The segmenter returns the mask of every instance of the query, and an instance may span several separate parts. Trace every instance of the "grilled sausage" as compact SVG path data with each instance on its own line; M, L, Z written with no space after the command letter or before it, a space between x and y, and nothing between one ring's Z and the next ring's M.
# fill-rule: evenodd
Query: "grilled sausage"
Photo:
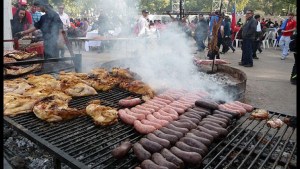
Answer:
M228 132L225 128L223 128L209 124L204 124L203 127L204 127L211 130L216 131L219 133L221 134L219 135L225 136L229 133Z
M138 119L134 116L127 114L125 110L121 109L118 111L118 114L120 118L124 123L128 124L133 125L135 120L136 120Z
M156 130L156 128L154 126L145 124L142 124L141 121L137 120L135 120L134 123L134 127L139 133L143 134L147 134L152 132Z
M216 123L220 125L224 128L227 127L227 124L222 122L222 121L217 120L212 118L205 118L201 121L210 121Z
M142 168L138 166L133 169L142 169Z
M152 158L151 158L153 162L154 162L160 166L163 166L168 168L169 169L178 169L178 167L174 164L173 163L168 161L159 153L154 153L153 155L152 153Z
M165 99L155 96L153 99L153 100L157 100L163 102L167 104L169 104L173 101Z
M161 154L166 160L171 162L178 166L180 169L183 169L184 167L184 162L170 151L167 149L165 148L160 152Z
M196 147L193 147L181 141L177 141L179 142L176 142L175 146L180 149L184 151L190 152L194 152L199 154L203 156L206 154L204 150Z
M225 119L229 122L228 123L232 120L231 119L225 115L221 114L213 114L212 116L220 118Z
M159 119L158 119L151 114L147 115L147 120L157 123L158 123L163 126L167 125L169 122L165 120Z
M191 128L196 128L197 126L194 122L189 119L180 119L176 121L181 122L187 122L193 127Z
M181 159L186 163L190 165L197 165L201 164L202 160L202 158L200 154L193 152L189 152L181 150L180 149L176 147L172 147L170 150L172 153Z
M173 109L169 107L165 107L160 110L162 110L170 114L176 115L178 118L178 113Z
M166 107L164 106L169 105L163 101L158 100L154 99L150 100L150 101L160 105L163 107Z
M234 118L235 117L231 114L223 112L225 111L218 110L214 110L213 113L213 115L221 115L225 116L230 119L230 120Z
M184 137L179 140L193 147L196 147L204 150L205 153L209 152L208 151L208 149L206 145L201 142L200 142L193 138L189 137Z
M164 133L172 135L174 135L179 138L183 137L185 135L183 133L173 130L170 129L165 127L161 127L163 128L158 129Z
M173 107L182 108L180 109L186 110L188 107L181 103L177 101L175 101L170 104L169 105Z
M144 103L147 104L155 106L159 108L161 108L165 106L166 105L162 105L152 101L153 100L149 100Z
M207 116L208 113L203 112L192 109L188 109L186 113L195 113L199 115L203 118Z
M211 110L206 108L194 106L196 107L192 108L197 111L203 112L207 114L207 115L210 114L211 114Z
M164 99L169 100L173 102L174 100L175 99L171 97L171 96L163 94L159 94L161 95L156 96L162 99Z
M154 163L153 161L149 160L144 160L141 164L141 168L144 169L169 169L166 167L160 166Z
M178 137L174 135L166 134L159 130L157 130L153 132L157 137L168 140L168 142L169 140L171 144L175 144L178 140Z
M169 105L165 106L168 108L172 108L173 109L179 114L182 114L186 111L184 109L177 107Z
M226 124L228 124L229 121L223 118L220 118L212 115L208 115L207 118L210 118L218 120L224 122Z
M214 110L217 109L218 109L218 104L215 102L211 100L205 99L200 99L196 101L195 104L196 106L205 108Z
M152 113L156 111L155 110L151 108L146 107L142 105L136 105L138 106L134 106L139 109L146 110Z
M141 103L143 101L139 98L130 98L132 99L128 98L123 99L119 100L118 104L123 107L132 107L137 105Z
M158 112L154 112L153 115L154 117L161 120L165 120L171 122L169 121L173 121L172 117L168 116L165 116L161 114Z
M142 124L149 125L150 125L156 128L157 129L159 129L163 126L161 124L150 121L146 119L141 120Z
M182 122L177 121L174 121L170 122L170 123L177 127L183 128L187 128L189 130L193 129L194 127L195 129L194 125L188 122L184 122L180 121Z
M131 115L137 118L137 120L140 120L145 119L145 115L143 114L141 114L135 113L131 111L127 108L125 109L123 110L125 110L127 114Z
M134 153L140 161L145 161L143 160L150 159L151 157L151 156L150 152L149 152L143 148L143 147L140 143L136 143L133 145L133 149Z
M184 115L188 117L198 119L200 121L202 118L202 116L196 113L192 112L186 112L182 115Z
M161 108L154 105L148 103L144 103L144 104L141 105L144 106L144 107L154 109L156 111L157 111Z
M233 118L237 117L238 118L239 117L239 113L228 111L224 109L221 109L217 110L212 111L217 114L220 114L225 113L222 115L226 115L232 119ZM219 105L219 107L222 107L222 105Z
M213 136L209 134L202 131L196 130L197 129L192 129L190 132L194 134L199 137L205 138L211 141L212 143L214 139L214 137Z
M219 124L211 121L202 121L198 124L201 126L204 126L204 124L211 124L219 127L223 127Z
M153 153L161 151L163 148L163 146L158 143L157 143L146 138L141 138L139 142L145 149L151 153Z
M218 138L219 137L219 133L216 131L211 130L206 128L202 126L198 126L197 129L201 130L199 131L203 131L203 132L208 134L214 137L214 139Z
M192 133L187 133L185 137L189 137L201 142L202 143L206 146L209 146L211 144L211 140L201 137L198 136Z
M166 140L167 139L160 138L154 134L152 133L150 133L145 136L150 140L155 142L161 145L165 148L169 148L171 145L170 141Z
M245 115L247 113L246 109L241 106L237 105L233 103L227 103L223 105L226 107L228 107L239 111L241 115Z
M113 152L111 152L113 157L116 157L114 158L119 159L123 157L129 152L132 147L132 144L128 141L124 141L126 142L120 143L122 144L111 151Z
M178 115L171 114L166 112L161 109L158 111L161 115L166 116L168 116L172 118L172 120L177 120L178 119Z
M184 134L188 132L189 132L189 130L185 128L177 127L172 124L169 123L166 127L172 130L180 132Z
M235 101L233 102L243 107L248 111L246 112L250 112L253 111L254 107L248 104L243 103L238 101Z
M242 115L238 110L233 108L229 106L226 106L224 103L223 105L219 105L219 110L225 111L228 112L232 112L232 113L236 115L234 116L239 116L240 117Z
M184 115L179 116L179 119L186 119L191 121L195 124L198 124L200 122L197 118L189 117L183 114Z
M150 111L141 109L134 107L130 109L132 112L139 114L144 114L146 117L148 114L152 114Z

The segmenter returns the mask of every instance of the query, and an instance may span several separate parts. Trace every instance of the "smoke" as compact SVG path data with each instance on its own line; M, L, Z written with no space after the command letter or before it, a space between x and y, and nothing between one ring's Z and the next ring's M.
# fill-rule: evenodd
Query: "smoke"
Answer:
M203 90L209 92L212 98L218 100L230 101L234 98L227 93L221 85L217 83L216 78L211 75L199 72L197 67L193 63L193 54L194 50L193 48L195 41L187 36L178 25L176 22L168 25L167 29L160 32L160 36L158 39L155 31L152 36L140 38L132 38L128 41L117 43L112 47L110 52L112 56L122 60L122 67L127 68L141 76L143 81L150 85L154 89L157 91L167 88L180 89L185 89L190 91L197 90ZM136 18L141 15L141 12L129 7L131 4L126 3L126 0L118 0L118 3L114 2L106 1L102 9L103 11L109 11L118 10L118 15L123 17L125 22L131 22L132 18ZM122 31L125 30L132 29L131 24L123 24ZM129 14L129 9L131 10Z

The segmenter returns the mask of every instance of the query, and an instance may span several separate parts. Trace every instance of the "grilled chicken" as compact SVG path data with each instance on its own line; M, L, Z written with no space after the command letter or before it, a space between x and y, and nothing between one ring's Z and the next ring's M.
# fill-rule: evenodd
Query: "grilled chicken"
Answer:
M19 114L28 113L32 112L33 107L37 101L37 99L32 98L28 96L24 96L19 94L13 93L8 93L4 94L4 115L11 116L15 116Z
M151 87L141 81L137 80L133 80L135 81L127 81L121 82L119 86L124 89L134 93L144 95L142 96L147 96L151 98L155 97L154 96L154 92Z
M32 87L33 86L29 85L27 81L25 80L27 79L20 78L16 78L18 79L10 80L5 80L4 83L4 93L8 93L8 92L12 93L23 94L25 91L26 90Z
M68 95L76 97L85 96L95 95L97 94L96 90L92 87L84 83L80 80L76 79L66 78L61 80L61 90L68 94Z
M252 112L250 117L255 119L259 119L264 120L269 118L269 112L267 110L261 109L257 109Z
M281 128L282 127L284 123L281 119L277 118L273 118L273 119L267 121L267 126L273 128Z
M48 74L44 74L42 75L37 76L33 75L29 75L26 77L28 77L27 81L31 84L35 86L39 86L44 87L46 86L51 88L54 89L58 89L59 91L60 87L60 82L53 77L52 75Z
M13 58L7 57L3 57L4 60L2 61L5 63L10 63L15 62L17 61Z
M29 53L29 52L14 50L10 50L12 51L6 51L4 52L4 56L12 57L13 58L18 60L22 60L31 58L36 56L37 54L37 52L36 51L32 52Z
M101 78L94 79L90 79L89 82L90 82L92 87L93 87L97 90L101 91L105 91L109 90L113 88L119 84L119 80L118 79L113 77L107 76L107 77L100 79Z
M128 69L130 68L126 69L118 68L114 67L113 69L112 67L112 75L114 76L123 78L128 79L134 79L135 74Z
M86 113L93 118L94 122L96 125L100 125L105 126L113 124L117 122L118 117L117 113L118 114L117 110L110 107L100 105L96 104L91 104L86 107Z
M64 100L59 99L54 96L49 96L36 103L33 108L33 111L35 115L39 118L48 122L57 122L59 121L71 119L78 116L83 115L84 115L84 112L82 110L78 110L73 108L69 108L68 106L68 102L67 102Z
M32 65L24 67L26 66L9 66L4 68L4 74L5 76L9 75L14 76L20 75L34 71L42 69L41 68L41 64L34 64Z
M96 68L91 70L91 74L95 75L96 77L97 75L98 80L100 78L101 79L105 78L109 76L109 72L105 69L101 68Z

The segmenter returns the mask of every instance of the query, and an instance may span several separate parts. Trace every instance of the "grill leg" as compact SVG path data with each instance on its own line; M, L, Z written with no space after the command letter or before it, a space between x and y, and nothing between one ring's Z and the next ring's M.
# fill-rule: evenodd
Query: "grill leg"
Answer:
M54 169L61 169L61 162L58 158L54 157L53 156L53 161Z

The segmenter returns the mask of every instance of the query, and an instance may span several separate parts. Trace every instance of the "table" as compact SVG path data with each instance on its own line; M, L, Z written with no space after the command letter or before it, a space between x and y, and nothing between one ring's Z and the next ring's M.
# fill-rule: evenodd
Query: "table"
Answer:
M91 40L89 41L85 41L85 51L89 51L89 47L100 47L101 45L101 41L95 41ZM92 39L98 36L98 30L93 30L95 31L87 32L86 37L86 38L91 39Z

